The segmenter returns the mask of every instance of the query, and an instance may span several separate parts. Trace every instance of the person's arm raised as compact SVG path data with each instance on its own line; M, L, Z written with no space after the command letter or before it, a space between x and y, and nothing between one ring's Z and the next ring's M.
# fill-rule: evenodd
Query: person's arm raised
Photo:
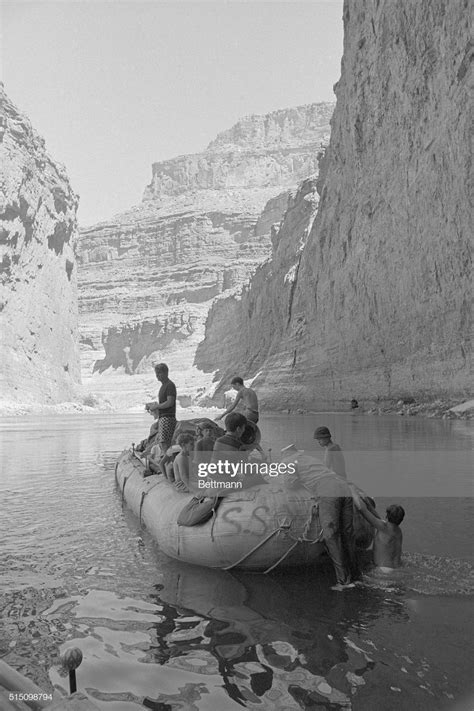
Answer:
M361 498L360 500L361 505L357 507L364 518L379 531L385 531L387 526L386 522L381 519L378 515L375 515L370 511L365 503Z

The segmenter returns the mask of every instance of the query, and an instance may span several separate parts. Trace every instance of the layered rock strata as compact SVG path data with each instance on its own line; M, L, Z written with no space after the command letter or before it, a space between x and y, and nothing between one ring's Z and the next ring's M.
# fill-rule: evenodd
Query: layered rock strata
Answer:
M145 191L144 200L156 200L165 196L185 194L197 190L214 190L223 191L244 189L253 191L267 187L293 186L300 180L318 171L317 153L321 144L325 144L329 137L329 122L334 107L333 103L317 103L289 109L283 109L264 115L254 115L246 117L229 129L219 134L203 153L183 156L167 161L154 163L152 167L152 181Z
M206 316L213 299L221 294L238 291L271 250L270 233L272 226L281 220L288 204L288 190L309 173L316 173L321 149L328 141L332 104L316 104L247 118L217 138L203 153L153 164L151 185L147 186L142 204L106 222L81 231L79 263L81 332L84 350L83 365L89 372L101 373L112 369L138 374L155 360L169 360L175 344L186 351L185 361L192 369L198 334L203 337ZM98 335L102 330L103 353L97 350Z
M52 160L46 152L44 141L35 131L27 117L20 113L4 93L3 85L0 89L0 278L0 356L2 364L0 387L2 401L17 403L55 403L72 398L80 378L77 314L77 272L75 254L77 236L76 213L79 199L72 190L64 168Z
M468 4L462 0L421 0L415 3L381 3L370 0L346 0L344 7L344 53L330 140L319 177L320 206L306 242L296 258L305 220L311 225L304 187L291 208L301 216L302 225L292 230L283 225L278 233L272 263L257 272L240 300L219 301L209 315L205 342L198 348L197 367L220 369L225 378L235 371L235 352L241 374L248 377L261 373L253 383L269 407L312 407L326 403L393 398L408 394L420 399L440 395L464 395L471 387L470 348L470 251L468 66L472 57L468 21ZM236 322L238 334L245 333L249 345L243 349L239 335L228 333L225 323ZM295 256L292 268L282 255L286 252Z

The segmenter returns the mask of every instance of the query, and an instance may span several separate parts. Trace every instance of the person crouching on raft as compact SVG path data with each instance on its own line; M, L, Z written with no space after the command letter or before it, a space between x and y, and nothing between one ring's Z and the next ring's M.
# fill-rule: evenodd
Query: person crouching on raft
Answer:
M257 395L254 390L245 386L243 380L240 376L235 376L231 382L233 389L237 391L237 395L233 403L223 414L216 418L218 421L233 411L241 401L243 406L243 414L247 419L257 425L259 418L259 408Z

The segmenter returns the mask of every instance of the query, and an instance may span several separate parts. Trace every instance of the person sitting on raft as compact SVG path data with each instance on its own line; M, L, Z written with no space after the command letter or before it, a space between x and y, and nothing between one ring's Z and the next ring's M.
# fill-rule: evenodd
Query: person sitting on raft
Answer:
M139 453L142 457L150 453L156 442L157 435L158 431L158 426L159 410L153 410L144 408L153 416L154 420L150 428L148 437L140 441L138 445L135 446L135 451Z
M401 567L402 563L401 559L403 535L399 526L404 519L405 513L403 507L397 504L390 505L386 510L386 519L382 520L375 508L367 506L356 490L352 487L352 493L354 502L361 514L375 529L374 544L373 549L374 563L381 572L387 573L397 568Z
M248 461L249 454L256 445L244 442L243 440L249 426L246 418L240 413L230 413L225 420L226 433L215 441L212 457L212 463L217 463L221 461L225 461L235 464L241 463L243 469ZM245 473L241 470L239 473L233 476L233 481L241 481L242 487L246 489L254 486L267 484L264 478L258 473Z
M198 467L200 463L209 463L212 457L212 453L216 439L214 435L214 431L211 425L205 423L197 426L197 438L195 442L193 463L196 468Z
M237 391L237 395L233 403L223 414L216 418L218 421L229 414L242 402L244 416L250 421L257 424L259 419L259 408L257 395L254 390L244 385L243 379L239 376L235 376L231 381L232 388Z
M211 425L205 423L200 425L196 427L197 433L197 438L195 442L195 451L198 452L211 451L213 450L216 439L213 435L214 431Z
M246 457L242 450L243 446L241 438L245 430L247 423L247 419L243 414L236 412L227 415L225 421L225 434L221 437L217 438L214 444L212 461L217 461L225 453L230 453L239 452L238 457L231 456L233 461L241 460Z
M191 457L194 447L194 438L192 434L186 433L178 435L177 444L182 449L175 458L173 464L173 469L176 489L184 493L189 492L189 481L190 475Z

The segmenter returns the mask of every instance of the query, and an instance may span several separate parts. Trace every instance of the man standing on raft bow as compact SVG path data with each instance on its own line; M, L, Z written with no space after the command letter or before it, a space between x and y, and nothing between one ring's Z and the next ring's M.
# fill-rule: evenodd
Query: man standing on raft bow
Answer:
M257 395L254 390L244 385L243 379L239 376L235 376L231 381L232 388L237 391L237 395L233 403L223 414L216 418L218 421L233 411L242 400L243 414L251 423L257 424L259 419L259 408Z
M168 377L168 367L164 362L156 365L154 369L157 379L162 383L158 395L158 402L156 401L146 403L145 409L154 413L158 410L158 434L157 439L161 449L162 454L165 455L172 442L172 439L176 425L176 399L177 393L175 384Z

